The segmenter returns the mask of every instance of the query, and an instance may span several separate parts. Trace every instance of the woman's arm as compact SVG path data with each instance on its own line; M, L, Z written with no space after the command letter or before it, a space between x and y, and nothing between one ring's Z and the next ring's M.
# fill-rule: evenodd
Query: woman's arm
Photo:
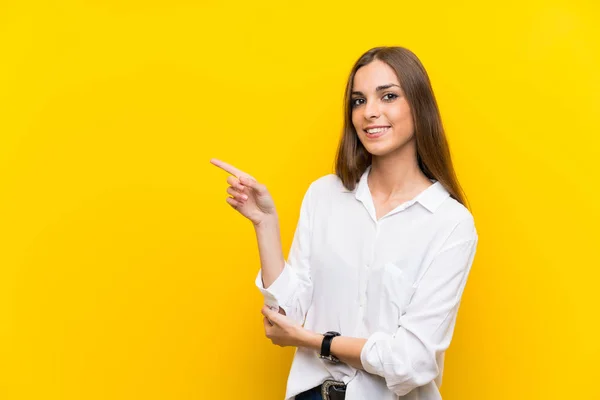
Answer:
M302 347L311 349L320 355L321 346L324 336L306 329L287 318L274 312L267 307L263 307L262 313L265 317L264 320L266 336L275 344L283 347L288 346ZM360 356L367 339L342 336L333 338L330 350L340 361L358 369L364 369L362 366Z
M231 196L226 199L227 203L253 223L257 238L261 264L262 282L265 288L269 287L279 276L284 268L285 261L282 252L278 217L273 199L265 185L258 182L248 174L218 159L211 159L212 164L231 174L227 179L228 184L227 193Z
M357 369L364 369L361 362L360 356L367 339L342 336L333 337L331 344L330 352L337 357L340 361ZM299 339L298 346L301 347L310 348L320 354L321 350L321 346L324 336L321 334L314 333L309 331Z
M254 178L240 170L218 159L211 159L211 163L233 175L226 178L229 185L227 192L231 197L226 198L227 203L253 223L257 239L261 264L261 268L255 281L257 286L265 298L266 304L275 309L278 305L280 314L289 316L292 320L299 323L303 322L312 297L312 285L309 262L310 254L311 219L310 202L310 186L303 200L298 223L287 263L284 258L282 251L278 218L274 202L265 185L257 182Z
M262 280L263 286L266 290L278 278L284 268L285 262L282 250L279 223L277 213L264 219L261 223L254 225L260 258L262 274Z
M255 282L259 289L263 294L268 305L278 305L280 314L287 315L293 322L302 325L312 299L312 290L313 286L310 271L311 211L313 203L311 185L304 196L296 229L287 261L280 264L282 259L278 223L276 219L267 219L265 226L257 228L257 235L261 257L262 268L259 272ZM280 257L279 261L274 261Z

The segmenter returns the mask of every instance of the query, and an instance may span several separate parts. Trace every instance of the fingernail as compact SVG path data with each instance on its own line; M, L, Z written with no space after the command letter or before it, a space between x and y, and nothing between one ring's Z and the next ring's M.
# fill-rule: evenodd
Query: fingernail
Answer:
M248 198L248 196L246 195L242 195L242 198L245 200L249 199Z

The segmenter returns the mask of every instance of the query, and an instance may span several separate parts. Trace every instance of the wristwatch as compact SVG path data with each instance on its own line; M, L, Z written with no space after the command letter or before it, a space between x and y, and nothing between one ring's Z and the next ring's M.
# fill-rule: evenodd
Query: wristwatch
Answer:
M340 333L331 331L325 333L321 346L321 352L319 358L327 360L333 363L339 363L339 359L334 356L330 354L330 349L333 338L340 335Z

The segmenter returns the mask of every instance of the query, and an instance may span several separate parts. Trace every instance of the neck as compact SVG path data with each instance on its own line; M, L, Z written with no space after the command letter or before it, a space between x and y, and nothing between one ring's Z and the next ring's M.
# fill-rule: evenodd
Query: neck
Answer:
M371 167L368 178L368 185L373 196L388 199L398 197L404 197L420 191L431 185L431 181L425 176L418 166L415 146L406 146L395 153L384 156L373 156Z

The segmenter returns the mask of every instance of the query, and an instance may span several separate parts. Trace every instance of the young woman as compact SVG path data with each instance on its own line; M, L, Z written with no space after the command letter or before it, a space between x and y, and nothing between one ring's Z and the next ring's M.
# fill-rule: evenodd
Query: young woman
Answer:
M298 224L287 262L283 256L277 215L274 203L266 187L247 174L219 160L210 161L230 173L227 203L254 223L262 267L255 282L267 300L263 311L266 335L277 346L297 346L288 381L286 399L306 400L312 399L381 400L403 399L426 400L441 399L440 391L444 354L450 343L460 301L473 260L478 239L472 215L465 206L465 201L454 171L439 112L427 73L418 58L407 49L398 47L373 48L362 55L351 70L346 89L344 127L336 162L336 173L322 177L311 184L303 199Z

